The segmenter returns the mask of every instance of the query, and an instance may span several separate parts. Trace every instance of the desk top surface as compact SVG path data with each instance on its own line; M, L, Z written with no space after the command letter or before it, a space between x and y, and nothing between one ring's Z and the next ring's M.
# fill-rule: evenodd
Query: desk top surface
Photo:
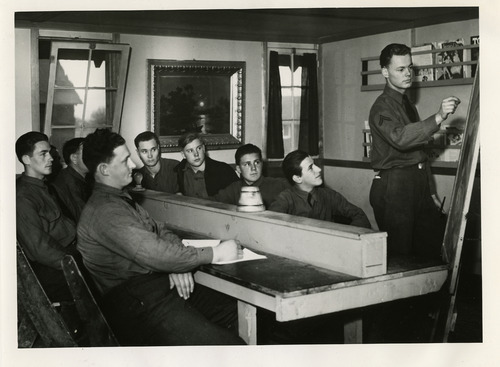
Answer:
M360 278L343 273L337 272L298 261L270 254L257 251L268 258L222 265L203 265L200 269L204 272L239 285L267 294L284 298L323 292L330 290L357 286L365 284L381 282L399 278L410 277L419 274L440 274L448 271L448 266L439 260L432 260L406 256L388 258L387 265L387 274L366 278ZM182 238L198 238L199 236L176 229L172 229Z
M297 261L265 253L268 259L255 260L224 265L204 265L200 269L207 273L243 286L268 294L281 296L285 298L298 295L323 292L329 290L354 286L411 276L417 274L447 271L447 267L443 262L405 257L389 259L387 274L368 278L359 278L345 274L321 268Z

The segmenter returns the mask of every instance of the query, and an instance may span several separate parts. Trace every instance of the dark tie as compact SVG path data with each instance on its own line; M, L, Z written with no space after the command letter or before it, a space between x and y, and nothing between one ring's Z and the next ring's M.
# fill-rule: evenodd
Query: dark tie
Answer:
M307 197L307 201L310 206L313 207L314 203L314 199L311 193L309 193Z
M418 119L414 109L408 98L406 94L403 94L403 106L406 113L408 117L411 122L416 122Z

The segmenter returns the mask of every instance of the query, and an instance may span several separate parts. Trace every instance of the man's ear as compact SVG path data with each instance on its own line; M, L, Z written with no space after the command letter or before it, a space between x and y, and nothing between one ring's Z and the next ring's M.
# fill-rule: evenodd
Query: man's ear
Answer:
M96 170L100 175L104 176L108 176L109 174L108 169L108 165L105 163L101 163L97 166Z
M241 175L242 171L239 165L236 165L235 170L236 168L236 172L240 175Z
M73 165L76 165L78 161L77 158L77 153L74 153L70 155L70 160Z
M302 177L297 175L293 175L292 178L294 182L298 184L302 183Z
M24 165L29 165L30 163L30 159L31 157L27 154L26 154L22 156L22 161Z
M186 157L182 149L180 152L180 153L183 159L186 159Z
M388 78L389 76L388 71L386 67L384 67L381 69L382 75L385 77L383 78Z

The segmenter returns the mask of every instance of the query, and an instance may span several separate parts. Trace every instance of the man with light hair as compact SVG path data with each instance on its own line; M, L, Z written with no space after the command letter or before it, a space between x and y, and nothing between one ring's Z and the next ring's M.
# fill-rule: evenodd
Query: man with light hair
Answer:
M175 169L178 176L178 183L180 191L183 195L188 196L207 199L215 194L220 190L226 187L233 182L238 181L238 177L234 169L226 163L212 159L206 155L206 147L201 137L196 133L188 133L180 137L179 141L179 145L183 159Z

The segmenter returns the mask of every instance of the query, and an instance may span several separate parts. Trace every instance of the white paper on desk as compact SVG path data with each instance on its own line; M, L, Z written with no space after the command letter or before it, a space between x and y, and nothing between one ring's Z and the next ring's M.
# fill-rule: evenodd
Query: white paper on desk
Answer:
M185 246L190 246L198 248L203 247L215 247L222 241L218 240L214 240L206 239L201 240L195 239L183 239L182 242ZM213 263L217 265L229 264L238 262L254 260L261 259L266 259L267 257L263 255L257 254L249 249L245 248L243 250L243 257L239 259L230 261L219 262Z

